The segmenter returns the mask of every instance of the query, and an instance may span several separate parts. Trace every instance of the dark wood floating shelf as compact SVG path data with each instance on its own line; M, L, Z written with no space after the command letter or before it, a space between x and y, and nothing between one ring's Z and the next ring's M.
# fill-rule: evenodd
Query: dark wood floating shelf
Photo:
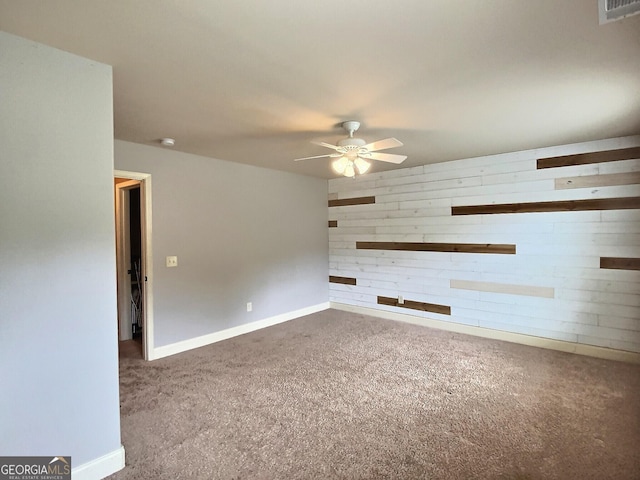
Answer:
M635 159L640 159L640 147L586 153L537 159L537 169L555 168L560 167L617 161Z
M640 197L626 197L622 198L594 199L561 201L536 202L520 203L456 206L451 209L452 215L504 214L521 213L550 212L577 211L604 210L635 209L640 209Z
M329 282L332 283L336 283L350 285L356 285L356 278L347 277L335 276L330 276L329 278Z
M418 310L447 315L451 315L451 307L449 306L409 300L405 299L403 304L399 304L396 298L377 296L377 302L378 304Z
M328 207L349 206L355 205L374 204L375 202L375 196L370 196L366 197L362 197L343 199L336 199L328 201Z
M475 244L453 243L429 243L407 242L362 242L356 242L356 249L383 250L425 251L436 252L465 253L516 254L516 245L512 244Z
M633 258L611 257L600 257L600 268L605 269L637 270L640 270L640 258Z

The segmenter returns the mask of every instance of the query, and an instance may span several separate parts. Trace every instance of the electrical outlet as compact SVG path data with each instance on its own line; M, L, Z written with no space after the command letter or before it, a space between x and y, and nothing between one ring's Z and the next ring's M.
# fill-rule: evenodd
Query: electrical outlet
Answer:
M403 305L404 303L404 297L402 295L398 295L398 296L397 300L398 304Z
M247 308L247 312L252 312L252 302L248 302L246 308Z
M178 265L178 257L176 256L167 256L166 259L166 267L177 267Z

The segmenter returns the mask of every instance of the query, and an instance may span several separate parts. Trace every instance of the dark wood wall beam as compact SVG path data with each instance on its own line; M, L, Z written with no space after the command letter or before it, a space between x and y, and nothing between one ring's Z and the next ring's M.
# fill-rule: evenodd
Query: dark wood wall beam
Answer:
M350 285L356 285L356 278L347 277L335 276L330 276L329 278L329 282L332 283L336 283Z
M559 167L607 162L634 159L640 159L640 147L629 148L570 155L554 157L550 157L537 159L537 169L555 168Z
M475 244L453 243L429 243L407 242L368 242L360 241L356 243L356 249L379 250L394 250L417 251L443 252L458 253L481 253L504 254L516 254L516 245L510 244Z
M361 197L344 199L340 199L328 200L328 207L349 206L354 205L375 204L375 196L369 196L367 197Z
M409 300L405 299L403 304L399 304L397 298L378 296L377 299L378 304L398 307L441 314L447 315L451 315L451 307L449 306Z
M640 270L640 258L633 258L611 257L600 257L600 268L607 269L637 270Z
M523 203L498 204L459 206L452 207L452 215L504 214L519 213L548 212L575 211L602 210L640 209L640 197L625 197L623 198L593 199L562 201L535 202Z

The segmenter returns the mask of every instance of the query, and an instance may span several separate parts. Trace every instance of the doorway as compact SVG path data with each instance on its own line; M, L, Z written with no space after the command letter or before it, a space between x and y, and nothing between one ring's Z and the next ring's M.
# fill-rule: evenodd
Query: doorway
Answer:
M149 233L151 229L151 180L150 175L133 172L115 171L114 177L116 239L116 262L117 272L118 338L120 345L129 351L136 350L143 359L148 360L153 359L153 332L151 273L151 241Z

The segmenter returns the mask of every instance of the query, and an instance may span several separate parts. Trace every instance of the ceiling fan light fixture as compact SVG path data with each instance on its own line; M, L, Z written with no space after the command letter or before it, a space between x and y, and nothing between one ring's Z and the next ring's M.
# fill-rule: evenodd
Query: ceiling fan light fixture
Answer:
M349 162L344 171L344 176L348 177L350 178L355 177L355 171L354 166L352 162Z
M335 172L339 174L345 174L345 170L349 164L349 160L344 156L342 156L336 160L332 163L332 167Z
M370 166L369 162L356 156L354 160L348 155L343 155L332 163L332 167L335 172L346 177L354 177L356 173L363 174L369 170Z
M358 157L353 162L359 174L363 174L367 172L371 166L370 163L365 160L361 159L363 158Z

